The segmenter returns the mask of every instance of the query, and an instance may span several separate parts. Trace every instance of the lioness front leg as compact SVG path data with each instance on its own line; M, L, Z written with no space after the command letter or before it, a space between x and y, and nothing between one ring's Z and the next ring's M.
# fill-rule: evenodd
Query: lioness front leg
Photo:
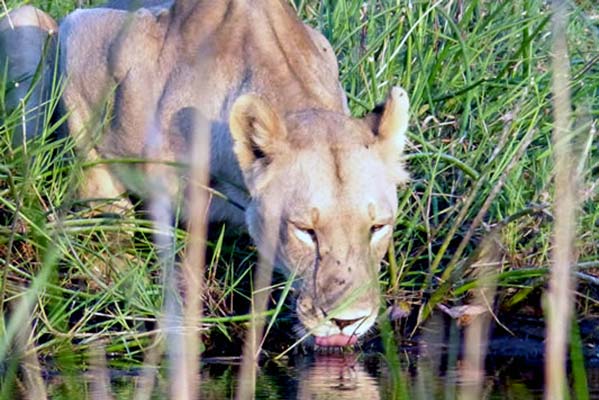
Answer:
M102 282L109 283L117 281L122 274L130 269L138 261L131 251L134 247L134 237L135 227L134 223L129 221L134 209L133 205L125 194L125 189L111 170L109 164L104 164L100 163L92 167L85 169L77 194L79 200L90 207L87 213L90 217L105 216L117 217L107 219L106 224L110 225L110 229L98 231L102 246L96 254L92 252L86 262L89 268ZM92 290L100 289L94 284L94 280L89 280L88 284Z
M77 151L87 165L83 171L83 177L77 190L78 199L89 206L93 214L110 214L123 215L128 214L133 210L133 206L126 195L127 190L119 180L114 170L116 166L105 162L104 157L98 151L96 147L106 133L110 118L112 99L111 85L107 82L103 83L101 93L97 98L90 99L81 89L85 82L80 76L66 74L66 83L62 98L63 107L71 113L67 121L69 134L75 141Z
M75 140L78 153L83 157L82 162L88 165L83 168L82 177L76 190L78 202L90 208L84 213L91 217L104 216L117 216L112 222L106 222L111 225L111 229L97 231L101 238L102 246L99 251L93 252L86 261L90 270L103 282L114 282L122 272L129 270L136 260L134 255L129 252L134 246L134 225L126 220L134 212L134 207L127 195L126 187L120 182L113 165L107 163L94 146L96 133L103 134L103 124L97 116L99 107L88 107L88 103L71 91L71 87L68 84L62 98L67 109L73 110L68 121L69 133ZM97 289L92 280L88 281L92 289ZM93 129L99 129L98 133Z
M114 175L107 164L101 164L101 163L85 170L78 194L79 199L89 205L93 211L97 211L102 214L124 215L129 214L133 211L133 205L126 195L126 189Z

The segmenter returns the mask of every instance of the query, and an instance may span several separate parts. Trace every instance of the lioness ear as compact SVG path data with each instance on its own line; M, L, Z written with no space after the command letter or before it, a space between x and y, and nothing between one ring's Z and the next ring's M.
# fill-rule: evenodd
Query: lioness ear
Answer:
M231 110L229 120L230 130L234 143L233 149L242 170L246 171L258 160L263 160L268 163L275 154L284 150L286 135L285 126L276 112L267 102L255 95L243 95L236 100Z
M393 87L384 105L377 107L373 112L366 115L364 120L376 136L377 146L383 158L396 172L396 177L397 183L402 183L408 180L409 176L402 164L401 158L406 142L406 134L409 118L409 101L406 91L399 87Z

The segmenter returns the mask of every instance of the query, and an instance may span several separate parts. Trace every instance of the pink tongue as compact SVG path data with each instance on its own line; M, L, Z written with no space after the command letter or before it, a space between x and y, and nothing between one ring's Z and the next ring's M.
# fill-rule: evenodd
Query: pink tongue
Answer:
M349 336L342 334L337 334L333 335L320 337L316 335L315 340L316 345L325 347L330 346L343 346L354 345L357 341L357 336L353 335Z

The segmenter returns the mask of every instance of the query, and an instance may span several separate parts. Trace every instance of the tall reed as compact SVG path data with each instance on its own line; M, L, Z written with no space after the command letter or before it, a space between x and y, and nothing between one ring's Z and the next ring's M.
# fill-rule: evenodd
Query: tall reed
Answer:
M576 166L571 144L572 143L569 59L568 54L566 33L569 11L566 0L553 0L552 31L553 36L552 59L552 84L554 125L553 129L554 177L555 184L553 208L555 217L552 252L552 265L547 298L547 333L545 363L545 379L546 383L545 400L556 400L564 398L568 391L566 375L566 364L568 344L568 334L570 330L573 307L572 297L576 259L574 243L577 230L576 220L578 204L577 199L579 177L576 172Z

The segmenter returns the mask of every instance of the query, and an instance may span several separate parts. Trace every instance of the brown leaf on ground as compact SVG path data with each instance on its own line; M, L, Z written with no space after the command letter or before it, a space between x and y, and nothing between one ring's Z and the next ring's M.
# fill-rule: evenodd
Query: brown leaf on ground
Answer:
M467 326L479 315L488 312L488 308L480 305L465 305L450 307L448 307L442 304L438 304L437 306L440 310L444 312L452 318L457 320L458 326L462 327Z

